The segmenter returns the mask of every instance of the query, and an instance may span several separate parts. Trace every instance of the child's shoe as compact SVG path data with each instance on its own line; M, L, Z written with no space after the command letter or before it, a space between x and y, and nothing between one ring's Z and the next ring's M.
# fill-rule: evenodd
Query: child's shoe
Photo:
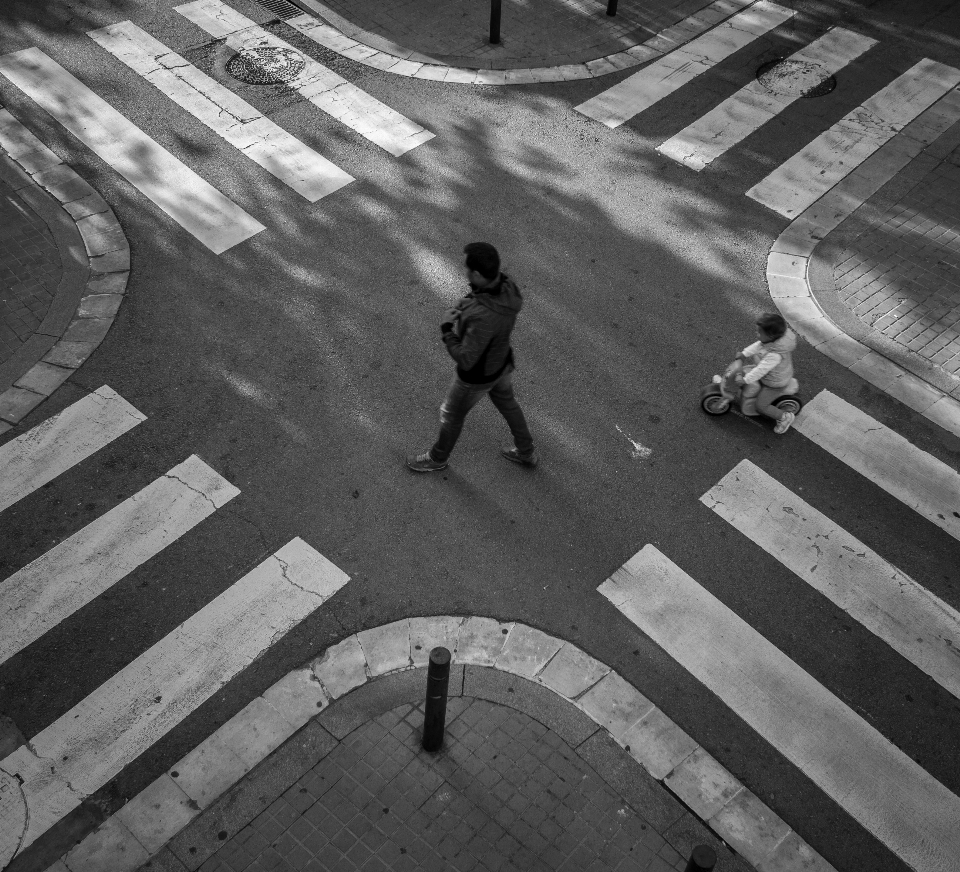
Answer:
M787 431L795 420L795 414L791 412L785 412L780 418L776 424L774 430L775 434L782 435Z

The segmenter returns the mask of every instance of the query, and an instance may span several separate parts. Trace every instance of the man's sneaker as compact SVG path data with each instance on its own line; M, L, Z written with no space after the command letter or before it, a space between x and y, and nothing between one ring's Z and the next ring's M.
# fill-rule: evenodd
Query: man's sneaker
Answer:
M780 418L775 426L774 431L777 434L783 434L790 428L796 417L794 413L790 412L785 412Z
M432 459L429 449L419 454L408 455L406 459L407 466L412 470L418 472L424 472L439 471L447 468L447 462L438 462Z
M522 456L516 447L503 447L500 452L503 457L510 461L529 468L535 468L539 462L539 456L533 451L529 456Z

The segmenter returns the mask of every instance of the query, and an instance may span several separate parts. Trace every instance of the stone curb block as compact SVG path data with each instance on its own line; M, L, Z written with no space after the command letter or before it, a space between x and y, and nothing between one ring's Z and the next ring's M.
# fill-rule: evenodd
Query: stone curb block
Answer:
M793 220L773 244L767 260L767 280L771 299L791 326L816 349L945 430L960 437L960 401L844 332L819 305L809 277L810 262L818 245L834 230L861 207L929 144L934 148L937 138L951 126L953 116L943 110L945 105L960 99L955 89L932 106L878 150L854 172Z
M441 644L451 650L453 665L491 666L542 685L577 707L601 727L716 834L762 872L833 872L833 868L737 779L621 676L573 645L519 622L503 623L488 617L429 616L406 619L357 633L328 648L310 667L293 670L243 709L62 857L51 872L133 872L277 747L337 698L377 677L425 666L431 649Z
M0 434L10 429L47 398L82 365L103 340L113 323L125 295L129 276L129 245L117 218L106 202L94 189L5 109L0 109L0 149L31 181L21 191L39 205L42 189L54 198L78 233L83 246L59 247L65 278L71 258L77 262L77 278L87 286L72 319L67 316L57 327L44 324L44 335L56 336L56 341L31 368L0 394ZM58 295L64 292L64 285L74 283L62 280Z
M505 69L477 69L447 65L392 44L387 45L384 40L353 25L320 3L305 0L307 6L311 6L327 20L335 22L337 27L319 22L312 16L306 15L299 17L309 26L310 36L330 51L367 66L401 76L446 83L488 86L510 85L581 80L596 78L646 63L685 44L753 4L757 0L715 0L687 18L669 27L639 45L591 60L548 67Z

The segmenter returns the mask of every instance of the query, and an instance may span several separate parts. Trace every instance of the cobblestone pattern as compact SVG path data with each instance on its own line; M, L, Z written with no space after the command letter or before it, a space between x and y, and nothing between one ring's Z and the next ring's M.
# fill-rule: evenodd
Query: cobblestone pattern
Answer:
M502 3L501 44L489 44L490 4L474 0L396 0L388 5L375 0L324 0L323 5L358 27L412 50L451 63L488 62L492 68L511 65L536 67L549 58L550 66L622 51L648 39L659 31L703 7L706 0L620 0L615 17L606 16L606 0L508 0Z
M43 320L55 295L61 274L61 262L55 242L43 221L31 211L4 182L0 181L0 363L6 361L36 330Z
M523 713L485 701L465 697L449 700L445 746L441 754L429 755L419 748L422 707L400 706L358 729L200 867L202 872L319 872L323 870L378 872L502 872L564 870L572 872L669 872L686 868L683 859L600 779L559 736Z
M947 160L934 170L901 201L889 209L877 225L858 239L855 245L846 250L834 269L834 279L840 298L865 324L951 374L960 374L960 166ZM954 152L953 160L960 160L960 152Z

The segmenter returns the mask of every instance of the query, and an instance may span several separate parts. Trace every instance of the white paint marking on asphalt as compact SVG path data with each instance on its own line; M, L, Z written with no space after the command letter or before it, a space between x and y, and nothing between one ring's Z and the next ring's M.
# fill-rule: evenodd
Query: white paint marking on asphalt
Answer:
M103 386L0 448L0 512L70 469L143 421L147 418L108 386Z
M631 459L647 459L653 454L652 449L647 447L636 441L625 432L619 425L615 425L617 431L632 444Z
M760 1L682 47L675 50L592 98L575 107L577 111L602 123L611 128L616 128L661 100L759 37L788 20L794 15L794 11L765 0Z
M803 408L794 425L796 430L960 541L960 473L913 445L903 437L829 391L821 391Z
M196 456L191 456L166 474L36 559L3 582L0 604L0 664L5 661L91 601L241 492Z
M951 872L960 853L960 800L813 678L656 549L648 544L599 589L621 612L795 765L864 827L918 872Z
M393 155L398 156L433 138L433 134L384 104L310 57L303 54L306 65L301 74L287 85L320 109ZM195 0L174 9L214 38L225 39L227 45L234 50L265 46L293 50L289 44L259 27L254 22L217 0ZM284 22L312 39L312 29L321 22L305 13Z
M928 591L752 463L745 459L700 499L708 507L901 654L955 696L960 699L960 613Z
M64 816L128 765L346 584L349 577L300 539L294 539L123 669L28 743L0 762L0 768L21 778L30 816L23 847L28 846Z
M128 20L87 33L92 39L241 152L312 203L354 181L353 177L314 151L274 123L227 88L208 76Z
M656 149L659 152L698 171L748 136L800 98L800 94L792 95L774 93L756 79ZM841 28L834 28L818 39L789 57L787 62L812 64L825 76L834 74L876 44L875 40Z
M855 109L789 159L747 192L748 196L786 217L795 217L815 202L914 119L960 83L960 70L925 58Z
M153 140L73 76L36 47L0 56L0 72L188 232L218 255L266 228Z

